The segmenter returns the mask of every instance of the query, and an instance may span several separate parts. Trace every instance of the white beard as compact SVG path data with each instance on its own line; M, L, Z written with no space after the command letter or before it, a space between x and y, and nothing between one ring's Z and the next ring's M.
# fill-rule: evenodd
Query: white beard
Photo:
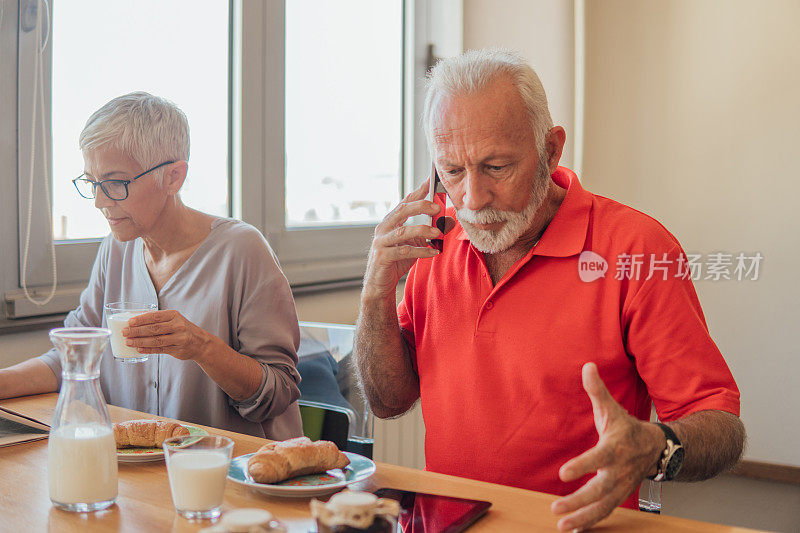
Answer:
M546 161L540 161L538 171L532 187L528 204L521 212L505 211L490 207L485 207L477 211L466 208L456 209L456 216L475 248L484 253L493 254L507 250L513 246L524 233L530 229L535 215L545 200L551 179ZM505 221L501 228L497 230L484 230L476 228L473 224L488 224Z

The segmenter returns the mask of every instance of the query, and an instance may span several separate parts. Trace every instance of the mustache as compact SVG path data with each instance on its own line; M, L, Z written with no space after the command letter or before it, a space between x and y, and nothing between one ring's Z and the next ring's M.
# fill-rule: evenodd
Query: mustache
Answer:
M469 224L489 224L508 221L512 217L517 214L511 211L505 211L490 207L485 207L478 210L474 210L467 208L456 209L456 216L461 223L465 222Z

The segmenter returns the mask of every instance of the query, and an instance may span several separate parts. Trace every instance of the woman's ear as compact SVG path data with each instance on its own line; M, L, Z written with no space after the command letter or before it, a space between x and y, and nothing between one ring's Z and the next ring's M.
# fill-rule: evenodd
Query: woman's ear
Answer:
M164 174L163 185L168 194L175 195L179 192L186 178L188 170L188 163L182 160L181 161L177 161L167 166L167 169Z

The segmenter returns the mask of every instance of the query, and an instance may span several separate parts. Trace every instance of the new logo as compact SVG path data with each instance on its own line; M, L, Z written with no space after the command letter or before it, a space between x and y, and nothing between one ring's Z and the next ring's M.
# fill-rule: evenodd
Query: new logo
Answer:
M584 251L579 255L578 268L578 273L582 282L591 282L604 277L608 269L608 262L600 255L592 251Z

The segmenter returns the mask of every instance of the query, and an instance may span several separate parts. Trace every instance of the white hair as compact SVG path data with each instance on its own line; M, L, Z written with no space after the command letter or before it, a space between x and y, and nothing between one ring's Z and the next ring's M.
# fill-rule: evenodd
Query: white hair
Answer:
M432 108L438 96L470 95L476 94L498 78L507 76L517 89L527 109L539 152L543 153L546 135L553 126L545 91L537 74L518 53L507 49L491 48L490 49L470 50L460 55L438 61L430 70L426 76L427 90L422 118L422 126L428 141L429 149L432 145L430 133Z
M135 161L145 170L167 161L188 161L190 149L189 130L188 121L184 113L173 103L166 99L143 92L133 92L113 99L104 105L90 116L79 136L79 147L85 153L101 148L111 147L117 149ZM160 168L154 177L160 185L163 178L163 173Z

